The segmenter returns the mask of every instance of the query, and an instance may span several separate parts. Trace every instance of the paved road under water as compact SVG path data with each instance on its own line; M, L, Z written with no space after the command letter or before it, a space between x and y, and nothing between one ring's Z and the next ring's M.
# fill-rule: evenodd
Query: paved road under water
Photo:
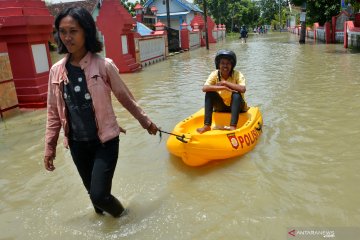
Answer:
M113 192L130 210L129 216L122 219L114 219L108 216L97 216L94 212L68 151L63 148L60 139L56 163L56 169L53 173L45 172L42 161L46 110L26 111L17 116L0 123L0 239L124 239L285 239L290 228L305 227L360 227L359 189L360 175L360 137L360 53L345 49L340 45L324 45L310 41L305 45L299 45L297 36L286 33L250 37L247 44L241 44L237 38L229 39L221 43L210 45L209 51L203 48L173 56L167 60L145 68L139 73L122 75L124 79L144 110L164 130L170 131L177 123L202 107L204 95L200 88L214 67L213 60L217 50L223 48L234 50L238 57L237 69L243 73L247 80L247 99L250 105L256 105L261 108L265 124L263 134L254 150L246 155L238 158L210 164L200 168L187 167L177 158L170 155L166 149L166 136L159 142L159 136L150 136L118 103L114 103L119 122L129 132L121 137L119 159L113 182Z

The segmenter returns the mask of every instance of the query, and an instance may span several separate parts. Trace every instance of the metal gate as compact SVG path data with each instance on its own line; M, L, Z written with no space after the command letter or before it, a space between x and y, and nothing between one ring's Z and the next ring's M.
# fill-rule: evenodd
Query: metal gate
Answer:
M180 50L180 38L179 30L174 29L166 27L165 28L167 32L168 38L168 46L169 52L176 52Z

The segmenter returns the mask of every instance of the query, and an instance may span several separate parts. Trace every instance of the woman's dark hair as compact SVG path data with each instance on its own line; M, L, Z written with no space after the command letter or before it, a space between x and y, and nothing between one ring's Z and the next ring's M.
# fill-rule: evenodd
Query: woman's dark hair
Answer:
M103 45L99 40L97 34L96 26L94 20L89 12L85 8L79 7L71 7L63 10L59 13L55 20L55 26L56 30L55 37L58 47L58 53L62 54L63 53L68 53L67 49L62 42L59 35L59 25L62 19L67 16L70 16L77 21L85 33L85 48L89 51L93 53L97 53L102 51Z

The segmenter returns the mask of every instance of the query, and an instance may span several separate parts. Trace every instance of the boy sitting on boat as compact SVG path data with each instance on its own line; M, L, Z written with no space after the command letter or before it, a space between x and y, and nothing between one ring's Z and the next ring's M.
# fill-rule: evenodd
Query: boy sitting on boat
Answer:
M248 108L243 94L246 92L245 79L242 73L234 69L237 61L236 55L233 51L225 50L219 50L216 55L215 62L216 70L211 73L203 86L202 91L205 92L205 109L204 126L196 130L201 134L207 131L211 130L212 116L213 111L220 112L227 112L231 113L231 117L230 126L226 127L218 127L215 129L235 130L239 117L239 112L246 112Z

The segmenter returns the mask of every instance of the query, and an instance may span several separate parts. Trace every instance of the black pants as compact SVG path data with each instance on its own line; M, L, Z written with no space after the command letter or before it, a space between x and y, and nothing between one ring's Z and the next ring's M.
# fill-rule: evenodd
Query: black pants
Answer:
M231 119L230 126L236 126L239 118L239 114L243 108L245 104L245 102L240 93L232 93L231 101L231 105L229 106L226 105L220 95L216 92L206 92L205 97L205 113L204 124L210 126L211 126L212 122L212 115L213 111L220 112L231 112Z
M76 141L70 140L69 145L72 157L75 164L85 186L90 196L90 198L97 212L105 211L115 217L117 217L125 210L117 198L111 195L112 180L118 158L119 136L102 144L99 140L82 142L84 141Z

